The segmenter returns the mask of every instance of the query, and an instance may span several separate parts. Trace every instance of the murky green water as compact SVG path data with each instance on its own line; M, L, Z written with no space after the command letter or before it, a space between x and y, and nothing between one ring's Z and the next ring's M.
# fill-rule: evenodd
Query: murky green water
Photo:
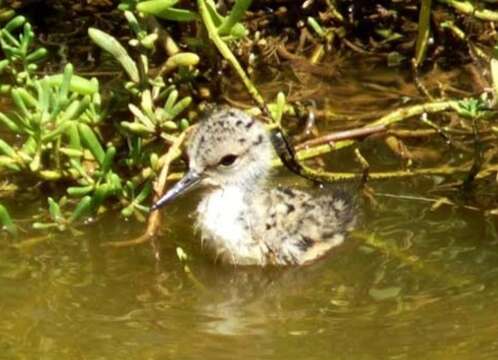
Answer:
M148 245L123 249L102 248L100 244L107 241L129 239L141 233L142 225L124 222L111 216L105 221L89 227L83 236L61 235L22 250L12 248L6 239L0 246L0 359L362 359L496 359L498 355L498 241L496 217L485 217L482 212L443 206L434 211L426 201L377 196L378 207L366 204L362 208L361 233L325 259L304 268L276 269L238 269L213 263L201 250L191 228L191 213L196 201L196 195L186 198L169 208L162 242L161 261L156 261ZM442 195L433 192L435 184L450 183L454 179L420 178L371 184L376 192L424 198ZM365 143L372 160L382 167L399 167L399 160ZM453 189L444 193L460 204L476 204L476 199L470 200ZM496 198L496 186L489 185L476 194L483 198ZM178 245L190 256L187 270L175 255ZM9 205L18 217L31 210L21 203ZM365 104L376 101L379 109L391 100L380 101L366 91ZM335 162L352 158L348 153L334 156Z
M498 354L496 313L498 309L498 242L496 224L470 212L445 209L429 212L426 205L401 200L383 199L381 209L364 217L362 230L376 236L390 251L354 239L329 257L309 267L283 270L267 269L236 269L214 264L202 254L188 226L190 220L182 211L191 204L182 204L172 209L175 232L167 231L164 237L161 263L155 261L148 246L122 250L101 249L97 243L131 236L138 230L119 222L110 222L81 237L58 237L27 252L3 249L1 253L0 297L0 359L165 359L170 358L193 359L284 359L295 358L318 359L494 359ZM192 273L187 273L175 255L175 246L182 246L193 258L188 264ZM417 191L415 184L382 184L381 188L406 192Z

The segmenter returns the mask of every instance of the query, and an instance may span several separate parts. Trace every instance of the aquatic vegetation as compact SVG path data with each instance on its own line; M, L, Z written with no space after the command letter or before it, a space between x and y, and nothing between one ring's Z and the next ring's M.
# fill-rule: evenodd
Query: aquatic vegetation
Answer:
M136 55L132 57L124 45L112 35L96 28L90 28L87 33L94 43L108 53L121 65L129 80L122 85L131 98L128 106L133 121L124 120L120 122L119 134L109 137L104 134L109 125L104 122L107 115L97 79L88 80L75 74L71 64L66 65L64 73L40 77L37 64L48 57L46 48L34 46L35 35L29 22L22 16L15 17L4 26L0 34L0 43L7 58L0 63L0 70L10 76L12 85L2 85L2 92L11 95L15 108L6 113L0 113L1 124L24 141L13 145L0 138L1 171L10 174L28 174L49 182L63 181L67 184L65 195L56 200L48 198L48 219L34 223L35 229L71 229L82 216L95 215L104 209L109 197L120 201L123 216L136 216L140 219L149 208L143 204L151 194L152 180L163 165L154 143L158 141L174 143L177 135L189 127L190 119L180 116L192 104L192 97L181 95L174 82L164 82L165 76L177 76L176 83L189 82L199 74L195 67L201 59L196 53L181 51L170 37L167 42L168 57L158 72L149 70L149 58L154 54L159 37L157 29L147 28L143 15L153 15L160 18L178 22L200 20L194 11L172 7L178 2L148 1L142 2L126 1L120 6L134 36L128 43ZM226 41L240 39L248 33L240 21L252 1L236 1L231 12L225 16L220 16L213 1L206 2L218 33ZM116 154L121 151L125 143L128 148L128 157L116 159ZM4 222L12 230L7 211L3 206ZM125 169L136 171L133 176L122 177Z
M1 204L0 205L0 224L5 231L6 231L13 236L17 236L17 228L14 223L10 215L5 207Z

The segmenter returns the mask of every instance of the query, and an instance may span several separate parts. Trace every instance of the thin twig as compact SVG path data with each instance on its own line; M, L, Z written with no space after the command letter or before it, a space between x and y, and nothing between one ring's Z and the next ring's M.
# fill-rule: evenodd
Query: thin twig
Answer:
M493 21L498 21L498 12L487 9L481 9L475 6L469 1L444 0L438 0L439 2L444 3L451 6L457 10L467 15L470 15L482 20Z
M458 102L453 100L451 101L445 101L431 102L398 109L365 126L365 128L370 128L376 126L387 126L404 120L423 113L435 113L445 111L456 107ZM300 160L305 160L325 154L333 150L336 150L348 147L356 143L354 140L343 140L332 144L324 144L301 150L297 152L297 158Z
M330 143L342 140L360 138L376 133L383 132L387 129L385 125L378 125L376 126L368 127L364 127L356 129L335 132L313 139L309 140L295 146L296 151L308 148L313 146L325 144L330 144Z
M178 158L182 153L181 148L186 135L189 131L190 127L179 135L169 149L164 158L164 164L161 170L161 172L157 180L154 184L154 190L153 203L158 201L165 189L168 178L169 169L172 162ZM161 222L161 211L154 211L149 214L149 216L146 230L142 235L134 239L124 241L108 242L102 244L103 246L118 247L123 247L141 244L151 240L156 236L159 230Z

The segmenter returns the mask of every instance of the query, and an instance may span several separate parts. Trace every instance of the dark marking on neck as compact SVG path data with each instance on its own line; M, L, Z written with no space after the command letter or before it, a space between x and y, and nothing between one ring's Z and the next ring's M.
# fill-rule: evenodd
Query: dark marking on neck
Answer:
M282 187L283 188L279 188L280 191L291 198L295 198L296 196L295 192L291 189L290 188L286 188Z
M245 125L246 129L249 129L255 124L255 120L251 118L249 122Z
M295 212L295 206L291 204L287 204L287 215L293 212L294 210Z
M258 137L253 143L254 146L260 145L262 143L264 139L263 135L259 134L261 135L258 135Z

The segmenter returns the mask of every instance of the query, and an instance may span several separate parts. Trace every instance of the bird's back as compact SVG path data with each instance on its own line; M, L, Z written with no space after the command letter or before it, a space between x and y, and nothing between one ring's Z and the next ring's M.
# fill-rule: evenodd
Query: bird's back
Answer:
M270 263L279 264L306 264L325 255L329 250L341 244L348 232L353 226L355 222L355 212L352 197L346 192L335 189L322 189L318 192L309 192L296 189L277 187L268 192L267 205L260 225L257 229L268 249Z

